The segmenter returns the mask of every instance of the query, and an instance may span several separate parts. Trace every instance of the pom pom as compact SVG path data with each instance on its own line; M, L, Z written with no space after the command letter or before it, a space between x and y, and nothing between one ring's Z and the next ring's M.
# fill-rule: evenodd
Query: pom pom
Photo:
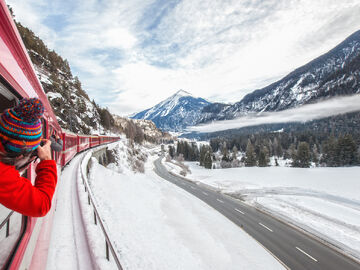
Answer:
M39 99L35 98L30 98L32 99L23 98L19 103L14 109L14 110L19 118L23 119L23 121L31 123L31 122L35 122L39 120L42 116L44 112L44 107L42 103Z

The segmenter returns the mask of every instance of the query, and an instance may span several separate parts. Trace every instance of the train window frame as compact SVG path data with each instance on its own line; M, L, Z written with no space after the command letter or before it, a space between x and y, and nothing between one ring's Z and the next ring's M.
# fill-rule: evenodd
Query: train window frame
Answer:
M19 99L13 92L10 87L6 85L0 75L0 113L1 113L6 109L14 107L17 103L18 103Z

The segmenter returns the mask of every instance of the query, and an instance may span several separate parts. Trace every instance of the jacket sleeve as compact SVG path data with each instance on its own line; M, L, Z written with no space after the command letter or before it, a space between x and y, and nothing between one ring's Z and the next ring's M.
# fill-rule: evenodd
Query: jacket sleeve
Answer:
M51 208L51 204L57 181L57 170L55 161L51 160L41 161L37 166L36 171L37 176L36 177L34 187L28 179L21 177L18 171L12 166L6 166L6 170L0 173L0 203L9 208L24 215L29 216L38 217L46 215Z

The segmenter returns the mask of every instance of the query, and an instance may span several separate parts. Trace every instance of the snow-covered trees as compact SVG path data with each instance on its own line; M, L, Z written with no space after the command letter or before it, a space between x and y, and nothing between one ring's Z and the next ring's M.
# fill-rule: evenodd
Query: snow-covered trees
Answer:
M189 144L188 142L184 140L180 140L177 144L176 154L178 155L182 154L183 155L185 160L190 161L194 161L199 160L199 151L197 146L194 142Z
M360 164L360 135L355 137L350 134L343 135L341 134L336 137L327 133L291 132L272 133L263 133L236 135L222 138L218 137L210 140L210 145L214 153L220 152L222 161L221 167L234 167L229 165L224 161L234 161L234 155L229 152L235 147L241 153L245 153L246 156L240 157L241 162L245 163L245 166L268 166L270 157L274 165L279 164L280 159L291 160L292 166L300 167L317 166L354 166ZM309 157L307 153L307 147L303 143L300 148L301 141L306 143L309 148ZM225 144L227 147L227 152L224 148Z

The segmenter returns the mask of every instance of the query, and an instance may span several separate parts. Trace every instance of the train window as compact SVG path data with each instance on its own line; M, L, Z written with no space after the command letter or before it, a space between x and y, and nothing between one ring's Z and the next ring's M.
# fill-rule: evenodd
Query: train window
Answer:
M2 269L15 245L19 237L21 232L22 222L22 215L16 212L10 210L4 206L0 205L0 269Z
M8 108L15 106L17 102L17 99L11 92L4 84L0 82L0 112L1 112Z
M43 138L48 138L46 131L47 129L47 124L45 119L43 118L41 119L42 127L42 134Z

